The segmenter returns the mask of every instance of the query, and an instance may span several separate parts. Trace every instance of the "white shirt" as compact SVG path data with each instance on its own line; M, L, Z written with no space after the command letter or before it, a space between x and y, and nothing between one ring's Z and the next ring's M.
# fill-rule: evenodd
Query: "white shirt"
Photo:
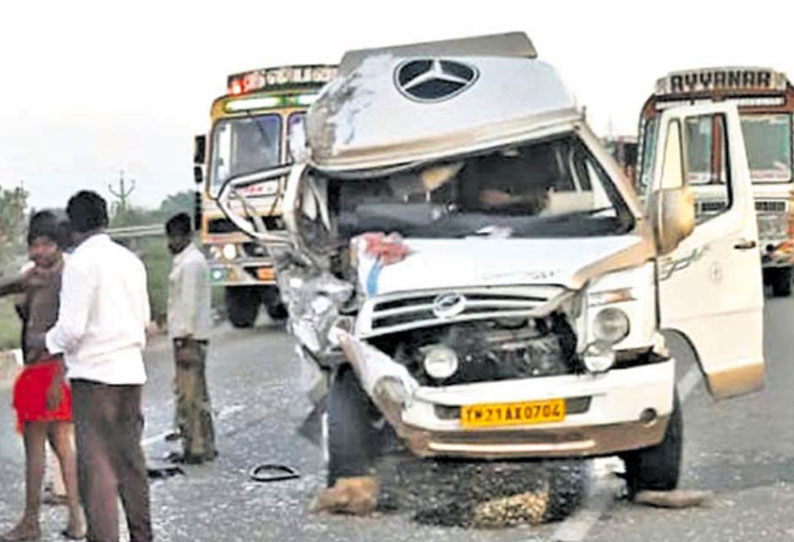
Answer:
M114 242L105 234L97 234L87 239L77 247L64 265L58 321L46 336L47 349L53 354L64 353L68 378L83 379L114 385L139 385L146 381L142 352L146 343L145 328L150 319L150 309L147 290L145 269L141 261L130 251Z
M204 340L209 339L211 328L211 318L210 314L211 300L209 277L209 269L203 254L191 243L183 250L174 257L171 272L169 276L168 323L169 334L172 339L191 336L195 339Z

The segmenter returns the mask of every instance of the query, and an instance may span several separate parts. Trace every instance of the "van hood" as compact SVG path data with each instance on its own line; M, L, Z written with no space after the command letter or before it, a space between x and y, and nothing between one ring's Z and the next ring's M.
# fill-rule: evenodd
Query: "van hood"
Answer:
M425 239L404 239L409 252L403 261L383 266L371 258L359 258L358 278L360 289L370 297L401 292L486 286L504 286L525 284L556 285L578 290L590 279L599 274L642 264L653 256L653 247L641 235L623 235L614 237L547 239L502 239L480 238L429 240Z

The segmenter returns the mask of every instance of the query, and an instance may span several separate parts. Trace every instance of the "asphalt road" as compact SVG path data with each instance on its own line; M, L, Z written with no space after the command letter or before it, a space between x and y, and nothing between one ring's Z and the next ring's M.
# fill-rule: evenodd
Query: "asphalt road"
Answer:
M689 370L692 362L678 347L680 390L684 390L685 451L682 487L714 491L706 507L677 511L648 508L627 503L619 498L619 484L610 476L599 478L586 505L565 523L494 530L470 530L417 525L406 512L396 511L365 518L318 515L307 510L313 493L324 485L325 474L320 450L295 432L310 409L297 387L298 369L293 361L291 340L283 331L264 323L251 330L233 330L226 326L217 327L212 343L208 371L220 456L209 466L185 467L185 474L152 482L152 506L157 540L168 541L414 541L531 541L576 540L610 541L765 540L794 540L794 421L789 414L794 378L794 332L794 299L767 299L765 340L767 363L767 384L764 392L725 402L715 402ZM167 342L158 339L148 349L146 358L149 381L145 388L145 447L151 464L157 464L170 447L161 436L171 428L173 401L171 394L172 363ZM23 458L20 440L13 430L12 409L0 408L0 527L4 531L16 520L22 505ZM258 463L284 463L301 471L300 479L268 484L252 482L248 471ZM60 540L57 534L65 521L65 508L45 508L42 521L44 540ZM0 405L10 405L10 390L0 384Z

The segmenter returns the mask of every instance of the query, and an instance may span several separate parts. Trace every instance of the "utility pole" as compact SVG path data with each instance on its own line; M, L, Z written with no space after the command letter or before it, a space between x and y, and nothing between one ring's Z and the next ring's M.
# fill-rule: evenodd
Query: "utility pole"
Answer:
M120 170L120 177L118 183L119 187L117 191L113 188L112 184L108 184L108 189L113 196L117 198L117 213L122 213L126 211L128 198L135 188L135 180L130 180L130 185L129 189L126 188L124 176L124 170Z

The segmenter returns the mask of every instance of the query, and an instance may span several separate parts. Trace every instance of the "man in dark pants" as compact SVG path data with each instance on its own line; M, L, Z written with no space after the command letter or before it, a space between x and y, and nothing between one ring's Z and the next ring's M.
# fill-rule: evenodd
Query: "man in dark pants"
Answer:
M166 225L169 249L174 256L169 282L168 321L169 334L174 344L175 370L176 415L178 432L183 444L183 453L173 458L182 462L195 464L213 460L217 454L215 444L211 408L205 373L208 343L211 328L209 270L204 256L191 241L191 218L184 212L171 218Z
M104 200L94 192L81 191L69 200L67 214L78 245L64 266L58 321L46 335L46 347L50 354L63 354L72 388L80 493L86 515L89 541L117 542L119 538L117 497L121 497L132 542L150 542L152 538L147 470L140 442L143 425L141 410L141 390L146 378L142 355L146 340L145 331L150 315L144 266L134 254L112 241L104 231L108 223L107 207Z

